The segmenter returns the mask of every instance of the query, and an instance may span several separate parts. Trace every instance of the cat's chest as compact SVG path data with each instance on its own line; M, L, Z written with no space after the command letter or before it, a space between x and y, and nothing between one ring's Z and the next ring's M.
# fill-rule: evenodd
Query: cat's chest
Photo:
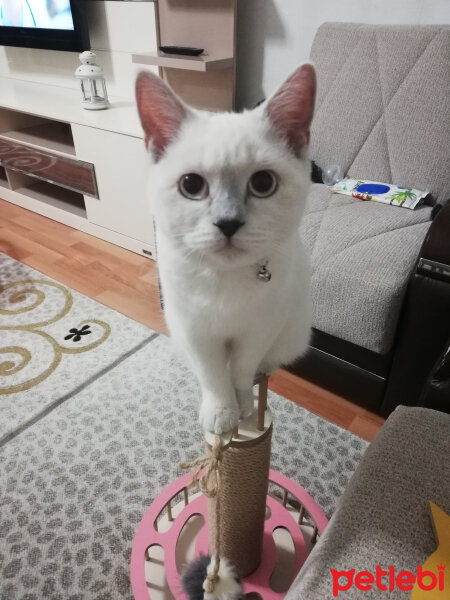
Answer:
M273 303L276 292L277 281L263 282L257 278L257 270L250 268L239 273L228 272L216 273L207 272L197 273L178 273L177 277L170 276L165 287L168 297L168 310L172 310L178 313L179 317L208 325L214 329L231 330L241 327L243 323L249 323L262 317L264 313L268 311Z

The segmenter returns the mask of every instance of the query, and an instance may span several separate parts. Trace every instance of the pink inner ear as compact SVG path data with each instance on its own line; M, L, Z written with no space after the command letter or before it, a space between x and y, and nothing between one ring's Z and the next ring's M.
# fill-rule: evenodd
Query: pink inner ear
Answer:
M152 74L143 72L139 74L136 83L136 94L138 109L142 125L145 133L146 145L150 147L156 157L160 157L176 136L183 120L187 114L184 106L175 95L160 78Z
M316 87L316 80L314 68L308 63L298 68L286 81L269 101L266 110L268 116L273 126L279 135L287 140L290 147L296 152L309 143L310 131L310 125L313 117Z

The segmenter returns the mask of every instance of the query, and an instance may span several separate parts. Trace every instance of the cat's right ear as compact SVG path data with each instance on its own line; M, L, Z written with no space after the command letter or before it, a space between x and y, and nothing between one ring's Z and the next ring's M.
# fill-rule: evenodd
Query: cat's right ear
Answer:
M155 160L159 159L176 136L181 125L187 114L187 108L164 82L161 78L149 72L140 72L136 81L136 100L141 123L145 133L145 140L147 148L153 153Z

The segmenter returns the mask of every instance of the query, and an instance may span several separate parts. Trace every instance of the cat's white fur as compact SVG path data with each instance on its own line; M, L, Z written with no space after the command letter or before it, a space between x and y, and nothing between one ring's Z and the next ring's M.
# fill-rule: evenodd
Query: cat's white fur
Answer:
M288 142L290 128L299 126L298 112L290 104L275 124L276 119L266 105L244 113L207 113L186 108L176 99L170 120L159 114L162 139L149 173L152 205L156 223L158 263L163 295L165 316L172 338L184 351L201 386L200 422L205 429L218 433L228 431L236 425L240 416L247 416L252 408L252 385L256 372L270 373L281 365L290 363L306 349L310 333L309 264L298 233L298 229L310 183L310 166L305 142L308 138L310 116L304 131L297 134L298 148ZM141 90L137 100L150 148L156 121L146 118L147 102L164 99L169 91L147 74L141 76ZM201 174L209 182L209 196L204 200L187 200L176 188L181 175L192 172ZM257 198L248 193L247 184L252 174L263 169L270 169L278 177L278 188L271 198ZM238 215L245 224L228 240L214 223L219 218ZM278 111L293 101L293 89L281 89L271 109ZM265 260L272 275L270 282L263 282L256 277L259 267Z
M204 592L204 600L241 600L243 597L243 589L238 579L235 568L232 566L226 558L221 558L218 576L219 578L213 593ZM210 575L214 569L214 557L213 555L207 568L207 574ZM206 580L203 585L203 589L205 590L206 584Z

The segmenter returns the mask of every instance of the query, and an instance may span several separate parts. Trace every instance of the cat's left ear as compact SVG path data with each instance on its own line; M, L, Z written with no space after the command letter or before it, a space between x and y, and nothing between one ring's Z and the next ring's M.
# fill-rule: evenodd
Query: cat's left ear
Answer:
M265 109L266 114L272 126L279 135L286 140L291 149L298 155L303 146L309 144L310 126L313 116L316 90L316 81L315 68L308 63L299 67L284 83L268 102Z
M188 113L188 109L162 79L149 72L141 72L138 76L136 82L136 97L139 115L145 134L146 145L152 152L155 159L159 159L164 153L168 145L175 139L182 124Z

